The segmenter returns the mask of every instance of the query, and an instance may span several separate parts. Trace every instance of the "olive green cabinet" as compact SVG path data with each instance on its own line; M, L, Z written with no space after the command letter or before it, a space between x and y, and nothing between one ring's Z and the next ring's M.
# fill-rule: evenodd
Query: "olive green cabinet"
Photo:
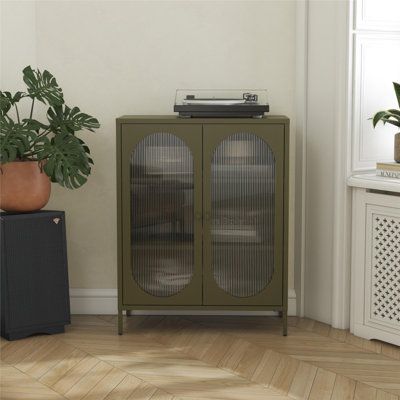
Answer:
M287 222L289 119L271 116L260 119L183 119L175 117L149 116L126 116L117 119L117 172L119 333L122 333L122 310L202 309L215 310L275 310L282 312L285 335L287 315Z

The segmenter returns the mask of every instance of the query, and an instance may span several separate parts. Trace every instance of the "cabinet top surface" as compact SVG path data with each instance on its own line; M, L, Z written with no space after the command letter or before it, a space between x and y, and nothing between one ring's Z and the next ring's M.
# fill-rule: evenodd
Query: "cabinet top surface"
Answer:
M176 115L125 115L117 118L117 123L170 123L193 124L228 124L226 123L239 124L280 124L289 123L289 118L281 115L268 115L261 118L183 118Z
M387 191L400 193L400 180L398 179L382 177L375 174L366 173L364 174L359 174L353 175L348 178L347 182L349 186L367 189L371 189Z

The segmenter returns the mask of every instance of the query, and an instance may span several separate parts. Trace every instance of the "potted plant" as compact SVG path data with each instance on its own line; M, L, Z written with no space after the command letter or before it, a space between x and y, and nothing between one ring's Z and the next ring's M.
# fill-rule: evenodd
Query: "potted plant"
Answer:
M373 125L375 129L378 122L381 121L385 124L388 123L400 128L400 83L393 82L394 88L398 103L399 109L391 109L384 111L380 111L376 113L372 119ZM400 163L400 132L395 134L394 141L394 160L398 163Z
M91 172L91 167L93 163L88 146L75 134L84 129L92 132L100 126L97 119L80 111L78 107L69 108L65 103L62 90L59 86L54 76L48 71L35 70L28 66L23 71L23 79L27 87L27 92L17 92L13 94L6 91L0 91L0 208L6 211L23 212L39 210L47 204L50 194L51 186L50 182L56 182L69 189L73 189L83 186ZM48 106L46 115L47 121L41 122L34 118L34 112L35 102L40 102ZM18 107L19 101L31 100L29 118L22 118Z

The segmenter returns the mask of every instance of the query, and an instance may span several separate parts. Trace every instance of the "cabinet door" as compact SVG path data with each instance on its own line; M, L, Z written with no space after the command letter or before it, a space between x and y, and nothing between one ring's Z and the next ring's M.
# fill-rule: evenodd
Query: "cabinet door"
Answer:
M201 125L187 124L124 124L122 128L121 155L122 184L123 272L123 303L127 305L199 305L202 300L201 266L202 262L201 214L202 208L202 161L201 157L202 135Z
M204 177L204 254L204 305L282 305L283 262L283 210L284 192L283 188L284 166L284 125L276 124L206 124L204 128Z

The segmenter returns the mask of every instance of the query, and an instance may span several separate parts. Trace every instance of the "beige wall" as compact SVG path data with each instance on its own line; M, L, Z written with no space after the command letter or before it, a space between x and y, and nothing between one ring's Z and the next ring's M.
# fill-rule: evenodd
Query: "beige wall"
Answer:
M37 1L35 12L36 57L39 67L49 69L57 78L64 91L67 104L76 106L100 119L102 127L96 134L81 135L90 145L95 163L92 175L87 185L77 191L69 191L53 185L52 199L47 208L66 209L67 217L70 285L76 288L116 288L116 213L115 176L115 117L124 114L171 114L176 88L268 88L272 114L285 114L294 119L295 61L295 1L85 1L51 2ZM290 286L293 287L293 267L291 267ZM8 31L9 41L13 35Z
M22 80L22 69L29 64L36 65L36 10L35 3L31 1L0 1L0 78L1 90L10 90L14 91L23 90L27 87ZM30 106L27 102L24 106L20 107L21 112L28 111Z

